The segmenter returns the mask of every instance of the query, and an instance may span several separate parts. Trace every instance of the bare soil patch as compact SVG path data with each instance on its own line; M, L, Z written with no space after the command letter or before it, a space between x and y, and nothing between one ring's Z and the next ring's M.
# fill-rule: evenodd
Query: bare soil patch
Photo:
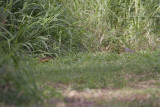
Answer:
M59 102L55 100L50 100L50 103L56 105L56 107L111 107L112 103L120 102L124 103L128 103L135 102L142 104L149 103L156 103L155 107L158 105L160 106L160 86L156 85L156 84L160 82L155 80L150 80L148 81L143 81L136 84L133 87L121 89L86 89L82 91L73 90L70 88L62 91L63 94L65 98L64 97L64 101L59 101ZM152 100L153 98L153 97L157 100ZM104 103L106 104L108 105L104 105ZM113 107L117 107L119 106L115 106ZM130 106L125 106L128 107Z

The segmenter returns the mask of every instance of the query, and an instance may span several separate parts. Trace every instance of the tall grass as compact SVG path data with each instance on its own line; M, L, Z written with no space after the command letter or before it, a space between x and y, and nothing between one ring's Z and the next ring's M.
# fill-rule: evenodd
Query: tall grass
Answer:
M75 18L81 22L77 24L86 31L86 38L84 38L84 40L83 44L90 50L95 51L100 50L115 51L119 51L121 47L128 47L133 48L137 50L146 49L152 49L159 48L156 39L159 38L159 34L160 34L159 30L160 20L159 21L160 15L159 17L160 11L159 0L67 0L63 2L70 8L70 9Z
M0 5L0 9L3 17L1 18L0 35L1 41L0 45L2 53L6 53L12 51L19 55L20 54L45 55L43 54L56 55L62 53L67 50L81 50L84 46L90 51L113 51L119 52L122 47L126 47L131 48L138 50L147 49L155 49L159 48L159 27L160 23L159 18L159 0L95 0L87 1L81 0L43 0L15 0L1 0ZM6 19L4 22L2 18Z

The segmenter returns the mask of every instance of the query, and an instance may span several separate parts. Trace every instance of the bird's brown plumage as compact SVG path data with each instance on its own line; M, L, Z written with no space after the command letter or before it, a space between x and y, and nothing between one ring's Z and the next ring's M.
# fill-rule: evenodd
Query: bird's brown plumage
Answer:
M51 57L41 57L43 58L39 58L39 62L49 62L47 61L54 59Z

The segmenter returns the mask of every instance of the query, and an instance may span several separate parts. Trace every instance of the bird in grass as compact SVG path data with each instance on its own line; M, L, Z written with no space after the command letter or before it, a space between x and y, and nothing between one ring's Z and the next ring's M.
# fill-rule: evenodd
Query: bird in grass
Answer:
M128 48L124 48L123 47L122 52L131 53L135 53L135 51Z
M46 56L48 57L43 57L38 59L39 62L49 62L47 61L54 59L52 57Z

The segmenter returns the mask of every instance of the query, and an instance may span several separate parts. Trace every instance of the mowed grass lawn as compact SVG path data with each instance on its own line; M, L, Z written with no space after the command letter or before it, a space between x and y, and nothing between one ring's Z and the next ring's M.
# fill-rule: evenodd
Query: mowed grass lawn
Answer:
M160 52L159 51L155 52L139 53L134 54L128 53L117 54L111 53L112 54L104 53L87 53L71 54L64 57L58 57L54 59L44 63L38 62L38 59L33 59L22 63L22 66L28 66L29 71L31 71L35 78L39 89L42 89L45 95L49 96L46 102L47 106L51 106L53 105L65 107L74 107L74 105L86 107L90 106L101 107L121 107L119 106L126 107L156 107L160 106L160 61Z

